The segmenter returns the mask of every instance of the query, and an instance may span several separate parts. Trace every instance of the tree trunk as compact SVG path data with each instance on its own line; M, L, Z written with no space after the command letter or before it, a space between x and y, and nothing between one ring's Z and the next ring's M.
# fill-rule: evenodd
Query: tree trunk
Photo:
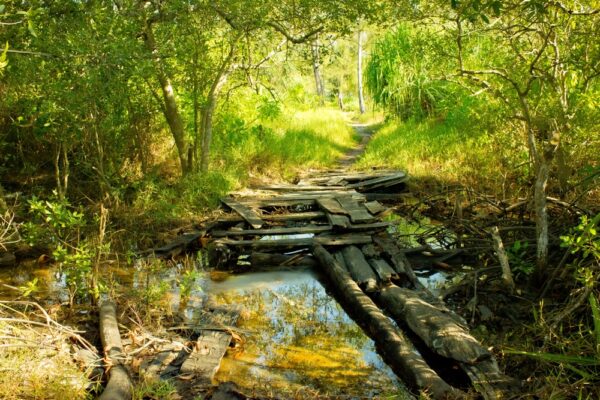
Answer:
M549 177L550 161L543 156L538 159L537 164L536 178L534 186L534 202L536 226L536 270L534 276L535 281L542 283L545 276L548 259L548 247L549 243L548 232L548 218L547 211L546 188Z
M178 153L182 175L186 175L189 171L189 165L187 161L187 144L185 138L184 125L183 120L179 111L177 102L170 79L165 69L157 48L151 21L147 21L144 37L144 41L147 48L151 53L157 76L162 90L164 105L163 111L176 145Z
M210 154L210 147L212 139L212 123L214 111L216 107L216 94L211 94L205 107L202 113L202 142L201 163L200 167L201 171L207 171L209 166Z
M200 167L201 171L207 171L209 166L210 154L210 149L212 137L213 118L217 103L218 95L225 84L231 71L231 62L235 54L236 44L241 36L239 35L233 40L228 56L222 61L217 75L211 86L207 99L207 103L202 112L202 146Z
M361 114L365 114L365 106L363 92L362 66L363 51L362 48L365 33L359 30L358 35L357 68L357 81L358 91L359 109Z
M69 171L70 164L68 159L67 148L65 144L59 143L55 154L54 163L56 186L58 198L62 200L66 197L68 187Z
M324 103L324 87L320 67L320 57L319 44L317 39L311 45L312 60L312 64L315 82L317 96L318 94L320 104L323 105Z

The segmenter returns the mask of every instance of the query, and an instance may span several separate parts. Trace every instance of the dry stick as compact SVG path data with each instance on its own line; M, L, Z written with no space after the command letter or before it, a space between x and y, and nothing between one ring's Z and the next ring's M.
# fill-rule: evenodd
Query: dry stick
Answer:
M510 267L507 255L497 226L494 226L491 230L491 235L493 239L494 243L494 249L496 253L502 269L502 280L504 284L508 289L511 294L514 292L515 286Z
M131 399L132 393L133 385L127 371L122 362L124 356L123 352L121 339L118 327L116 312L116 305L110 301L104 301L100 308L100 333L101 339L108 365L107 372L109 380L99 400L120 400Z

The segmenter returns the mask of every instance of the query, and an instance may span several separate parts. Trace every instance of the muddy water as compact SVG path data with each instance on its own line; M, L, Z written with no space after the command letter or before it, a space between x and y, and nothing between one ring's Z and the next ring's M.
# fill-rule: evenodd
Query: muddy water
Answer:
M247 392L286 398L291 397L302 398L320 396L348 398L408 398L407 391L377 354L373 343L326 292L319 276L307 269L301 270L262 272L234 275L212 274L201 271L195 280L190 297L185 303L180 300L181 267L159 268L151 280L162 282L169 287L163 299L169 302L174 312L180 313L185 319L194 320L201 304L208 298L220 304L241 304L245 310L238 325L241 333L241 345L229 352L224 358L214 383L232 381ZM34 263L20 266L16 269L0 270L0 298L15 298L15 291L1 284L22 287L34 278L38 279L38 298L53 302L68 300L64 277L54 267L41 267ZM113 266L106 269L114 282L118 282L125 290L140 288L147 284L148 274L143 270Z
M290 396L294 394L313 395L339 395L357 397L369 397L395 395L401 396L405 393L392 371L385 365L376 353L372 342L326 292L316 275L308 270L256 273L234 276L222 282L208 282L205 289L221 303L243 304L247 311L239 326L245 333L245 344L239 353L233 352L224 359L216 378L218 382L232 381L248 390Z

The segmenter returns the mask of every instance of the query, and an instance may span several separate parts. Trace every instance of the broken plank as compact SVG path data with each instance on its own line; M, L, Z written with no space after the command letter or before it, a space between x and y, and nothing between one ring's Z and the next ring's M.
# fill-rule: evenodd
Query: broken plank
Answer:
M350 217L351 221L354 223L369 223L374 222L378 219L371 215L365 207L352 198L347 196L339 196L341 197L336 197L336 199Z
M364 205L371 214L376 215L385 211L389 209L377 201L369 201L364 204Z
M348 215L348 213L335 198L322 198L317 200L317 202L320 208L332 214L341 214Z
M422 286L411 267L406 255L401 251L389 235L374 237L374 241L388 257L397 273L406 276L413 285L418 288L421 288Z
M372 243L372 235L346 234L348 235L339 235L335 236L329 235L324 235L315 237L315 245L320 244L326 246L356 245Z
M255 211L248 207L232 199L224 198L220 200L229 207L235 211L247 221L253 228L257 229L261 228L264 224L264 222L259 215Z
M405 182L409 177L403 172L398 172L393 174L379 177L371 179L364 180L353 184L347 185L348 188L357 189L364 189L366 188L373 189L381 187L390 186L401 183Z
M305 254L297 254L291 255L274 253L252 252L250 255L249 259L253 269L258 269L270 267L285 266L309 266L313 267L316 266L316 262L314 258Z
M390 282L392 278L396 278L398 275L393 269L386 261L382 259L373 258L368 260L369 263L381 281L386 283Z
M325 213L321 211L309 211L307 212L296 213L274 214L265 214L261 215L261 219L268 221L299 221L306 220L317 219L325 217ZM240 222L245 220L238 214L231 214L229 215L225 215L218 218L218 222Z
M254 229L250 230L216 230L211 232L212 237L244 236L257 235L278 235L295 234L316 233L320 233L329 231L333 228L330 225L322 226L309 225L309 226L282 228Z
M345 263L351 276L357 283L360 286L367 292L373 292L377 290L377 278L373 270L365 258L362 252L355 246L347 246L342 251Z
M246 247L251 247L255 249L278 248L294 248L311 246L316 243L324 245L333 246L356 244L366 244L372 242L372 237L369 235L339 235L335 236L321 236L310 238L296 238L276 240L242 240L220 239L213 241L215 245L235 246Z
M195 381L204 384L211 384L214 376L218 370L222 359L228 348L233 335L226 329L203 329L194 346L191 355L182 363L180 371L180 375L192 375ZM215 326L215 328L235 326L239 317L239 311L225 308L217 308L211 313L204 316L209 318L205 325Z
M350 221L348 217L344 215L340 215L331 213L327 213L327 218L330 223L333 227L347 228L351 226L351 225Z
M346 190L346 187L341 185L333 186L311 185L269 185L267 186L260 186L256 189L262 190L279 191L288 191L292 192L297 191L314 191L337 190Z

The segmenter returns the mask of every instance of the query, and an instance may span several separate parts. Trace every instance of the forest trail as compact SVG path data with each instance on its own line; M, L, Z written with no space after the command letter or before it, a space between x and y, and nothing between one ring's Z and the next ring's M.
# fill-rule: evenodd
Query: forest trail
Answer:
M360 139L360 140L357 146L349 151L340 158L338 165L343 168L348 168L354 164L357 160L364 152L368 143L372 136L375 132L375 127L372 125L352 123L351 125Z

